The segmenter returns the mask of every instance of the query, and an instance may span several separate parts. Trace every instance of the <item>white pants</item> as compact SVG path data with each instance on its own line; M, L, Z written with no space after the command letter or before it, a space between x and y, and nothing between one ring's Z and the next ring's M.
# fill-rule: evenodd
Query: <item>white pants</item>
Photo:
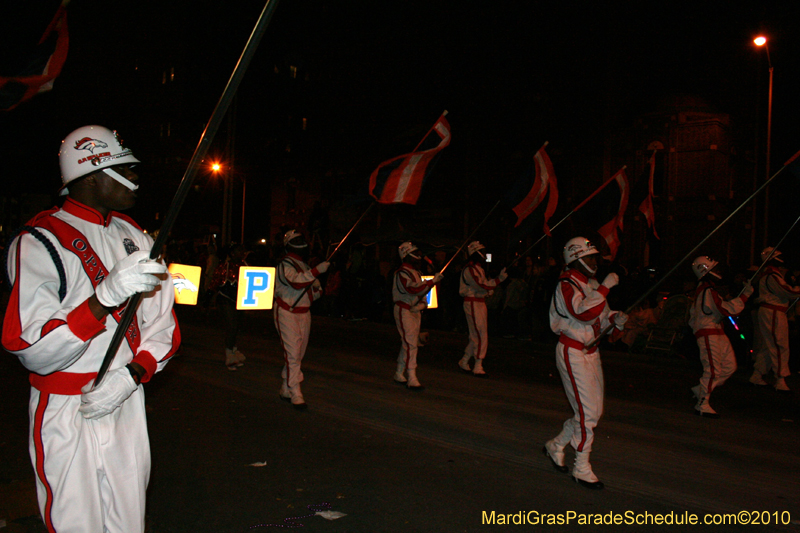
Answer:
M469 342L465 350L465 357L474 357L481 360L485 358L488 348L488 314L485 302L481 301L464 301L463 306L468 325L469 333Z
M589 354L585 354L574 348L570 348L559 342L556 348L556 362L567 397L575 415L564 422L562 432L554 439L559 448L563 448L568 442L577 452L591 452L594 435L594 429L603 413L604 397L604 379L599 351Z
M729 340L721 330L719 334L697 336L697 341L704 372L700 379L701 394L703 398L707 398L715 388L723 384L737 369L735 354Z
M141 386L120 407L110 414L97 420L85 420L79 411L81 395L62 395L43 393L32 387L29 408L30 420L29 449L36 477L37 494L41 513L48 531L60 533L132 533L144 531L145 499L151 464L143 392Z
M415 369L417 365L418 342L420 330L422 312L412 312L397 305L394 305L394 316L398 331L401 338L401 348L397 359L398 365L402 364L405 369Z
M283 346L284 358L284 365L281 376L287 383L288 387L292 388L303 381L303 374L301 368L301 363L307 348L309 338L311 322L311 312L299 313L294 313L277 306L273 308L275 325Z
M762 306L754 314L754 332L755 370L765 376L771 367L777 378L790 376L789 363L789 346L788 321L785 313L774 309L766 308Z

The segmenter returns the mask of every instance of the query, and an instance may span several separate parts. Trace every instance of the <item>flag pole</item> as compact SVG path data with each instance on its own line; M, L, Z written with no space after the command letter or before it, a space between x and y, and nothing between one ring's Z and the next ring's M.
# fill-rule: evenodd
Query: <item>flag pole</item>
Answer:
M154 260L159 257L194 180L198 170L228 109L233 98L278 4L278 0L267 0L265 5L225 88L209 120L171 204L150 252L150 259ZM130 298L121 317L94 382L93 389L100 384L113 360L129 327L133 320L143 294L138 292Z
M472 232L462 244L456 251L451 258L443 267L438 274L443 274L453 260L463 248L467 245L478 230L488 219L492 213L500 204L502 200L498 200L494 206L490 210L485 217L476 227Z
M438 117L437 119L434 123L434 124L412 151L412 153L417 151L417 150L434 129L436 125L438 122ZM444 117L448 114L448 110L444 110L442 114L441 114L439 118Z
M329 262L334 255L357 226L368 213L377 202L372 202L347 233L334 249L327 257L325 261ZM295 301L292 305L290 309L294 309L300 301L310 289L312 285L308 285Z
M790 233L800 221L800 217L798 217L788 230L785 233L776 245L772 249L766 258L764 259L759 267L749 280L750 285L758 276L758 275L767 264L776 252L782 243L787 237ZM744 288L740 292L738 296L741 296Z
M798 151L777 171L732 212L713 230L706 236L689 252L677 263L658 281L632 304L628 308L625 312L627 315L649 296L687 260L694 255L699 248L737 213L764 189L791 163L800 155L800 151ZM603 329L597 337L592 342L587 345L587 348L592 348L616 326L611 324Z
M564 222L587 203L603 189L614 180L619 172L628 167L624 166L613 175L597 189L579 204L575 207L564 217L558 222L550 228L551 232ZM523 252L508 265L511 266L515 264L521 257L523 257L537 246L548 234L543 234L537 241Z

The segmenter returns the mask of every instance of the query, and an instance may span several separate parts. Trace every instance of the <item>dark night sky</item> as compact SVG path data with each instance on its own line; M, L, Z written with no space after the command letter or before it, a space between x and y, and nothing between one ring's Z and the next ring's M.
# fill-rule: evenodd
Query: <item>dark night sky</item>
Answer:
M362 1L282 0L239 92L238 109L242 164L255 166L258 153L247 141L270 136L263 128L283 100L273 92L273 68L297 63L309 71L314 88L305 104L314 120L310 159L353 157L355 171L364 172L364 189L369 171L380 161L408 150L442 110L449 109L454 139L438 170L446 176L479 159L493 161L499 175L510 176L545 140L562 184L581 179L588 167L575 162L602 154L604 131L629 124L637 113L652 110L663 98L677 94L697 94L718 111L730 114L745 149L752 148L757 124L763 143L766 119L767 69L764 52L753 47L751 38L762 31L771 37L770 52L775 71L773 122L773 169L800 148L796 97L800 83L800 37L795 30L800 10L798 2L705 2L642 2L438 1L372 2ZM158 106L157 96L130 91L138 65L140 75L177 63L191 89L182 106L188 129L198 132L185 149L190 155L262 8L262 2L141 1L100 4L73 0L69 14L71 47L66 66L53 91L0 118L0 173L5 187L25 191L58 188L56 153L60 139L77 126L97 122L120 130L130 145L144 144L134 126L140 113ZM6 46L1 68L12 68L19 49L38 36L59 2L42 0L35 11L28 6L3 21Z

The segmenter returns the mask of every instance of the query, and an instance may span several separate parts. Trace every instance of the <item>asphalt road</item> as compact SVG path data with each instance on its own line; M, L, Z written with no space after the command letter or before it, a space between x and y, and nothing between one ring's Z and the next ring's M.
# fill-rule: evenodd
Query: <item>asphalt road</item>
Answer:
M304 393L310 409L300 413L278 398L282 355L269 312L247 313L239 344L248 364L233 373L223 366L222 328L215 314L204 318L195 308L179 310L184 342L182 352L146 388L153 463L147 510L149 533L276 531L302 525L307 532L466 532L503 529L501 515L512 524L522 516L532 522L544 514L560 514L571 523L540 526L527 522L522 529L572 531L800 530L800 396L751 386L743 368L716 393L712 403L723 417L714 421L694 416L690 390L700 373L699 361L603 351L607 389L605 414L597 429L592 462L607 489L589 492L552 468L539 450L571 413L556 370L552 345L492 337L484 379L461 373L456 364L467 341L463 333L432 331L429 344L421 349L418 374L426 390L415 393L391 382L400 339L393 325L314 316L310 344L304 364ZM0 380L6 407L0 414L0 517L9 533L41 531L27 450L27 379L17 360L8 354L0 360ZM579 518L609 520L615 512L623 522L649 520L660 514L676 522L693 513L701 522L706 514L747 512L747 519L771 523L744 527L660 525L582 525ZM315 512L332 511L346 515L330 521ZM800 375L786 381L800 392Z

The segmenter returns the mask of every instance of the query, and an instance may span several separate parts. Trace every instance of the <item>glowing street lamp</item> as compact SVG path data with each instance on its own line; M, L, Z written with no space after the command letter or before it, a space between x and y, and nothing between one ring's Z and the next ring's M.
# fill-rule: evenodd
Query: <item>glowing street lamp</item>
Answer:
M753 41L756 46L763 46L766 51L769 69L768 109L767 139L766 146L766 175L765 179L769 180L770 174L770 164L771 132L772 107L773 97L773 68L769 54L768 41L765 36L758 36ZM769 204L769 188L765 189L764 228L763 246L767 246L768 242L768 226Z

